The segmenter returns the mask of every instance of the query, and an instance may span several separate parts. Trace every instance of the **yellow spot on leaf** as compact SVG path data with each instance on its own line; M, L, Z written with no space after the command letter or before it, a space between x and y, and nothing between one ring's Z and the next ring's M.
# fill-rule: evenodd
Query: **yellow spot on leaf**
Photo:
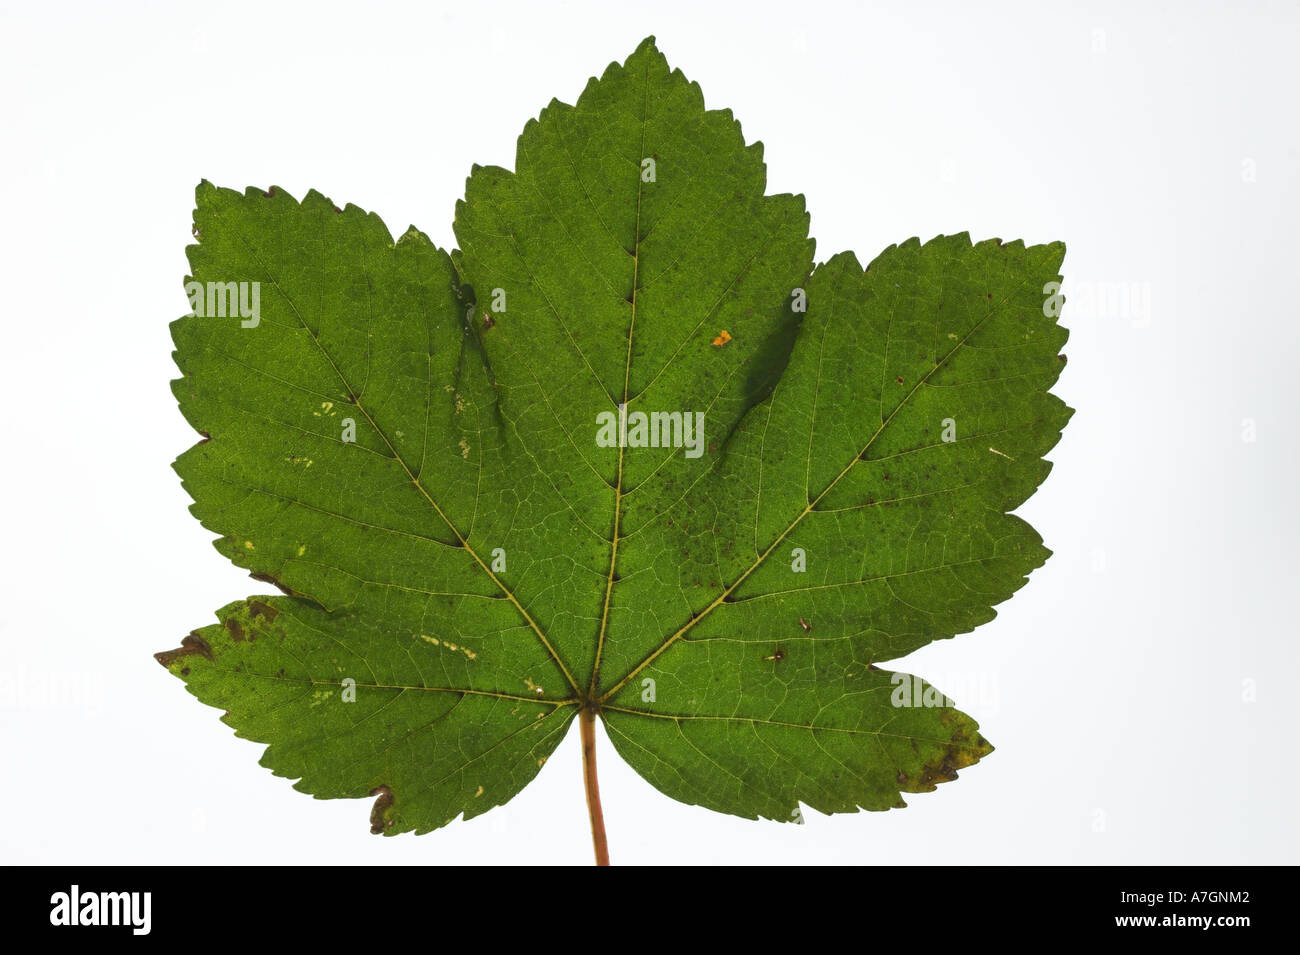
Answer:
M250 541L245 540L244 545L247 550L255 550L255 545Z
M720 347L725 345L732 340L732 337L726 329L722 329L717 336L713 339L711 344L716 347Z
M468 459L470 448L469 444L462 438L459 443L463 459Z
M483 794L484 790L483 786L479 785L475 794L475 798L479 797Z
M461 647L449 642L440 642L438 638L423 634L418 634L419 638L435 646L441 646L451 651L456 651L464 653L470 659L476 659L476 653L465 647Z

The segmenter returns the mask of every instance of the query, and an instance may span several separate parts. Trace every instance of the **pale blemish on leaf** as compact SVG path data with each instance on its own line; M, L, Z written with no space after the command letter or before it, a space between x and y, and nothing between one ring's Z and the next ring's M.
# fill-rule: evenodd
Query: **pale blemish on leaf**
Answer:
M448 641L441 641L437 638L424 634L418 634L417 636L424 641L434 646L438 646L450 651L462 653L470 659L476 659L477 654L469 648L457 645Z

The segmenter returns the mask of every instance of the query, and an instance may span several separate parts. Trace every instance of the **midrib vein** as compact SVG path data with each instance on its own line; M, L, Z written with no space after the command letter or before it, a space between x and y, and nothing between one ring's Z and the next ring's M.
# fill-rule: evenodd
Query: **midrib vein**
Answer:
M554 709L575 705L576 699L554 699L459 687L415 686L411 685L357 682L356 686L367 689L376 689L453 694L461 696L475 696L549 706ZM309 677L297 678L257 672L244 669L238 671L229 667L223 667L213 664L212 669L228 673L238 673L243 676L296 685L338 688L338 680L319 680Z
M592 673L587 695L594 699L598 689L600 666L612 597L612 591L615 580L622 507L625 448L620 435L615 492L613 530L611 541L611 554ZM632 256L634 261L631 297L631 313L628 330L623 395L621 409L625 409L629 400L630 372L638 296L641 206L644 181L642 166L637 163L637 195ZM645 152L645 136L648 117L648 92L649 70L643 78L643 103L639 154L644 162ZM622 428L623 414L620 410L620 429Z
M934 738L910 734L890 733L883 730L869 730L844 727L824 726L761 718L732 715L724 716L705 714L680 714L658 713L618 706L606 705L602 709L623 714L680 722L685 721L739 722L817 732L835 732L848 734L901 739L955 746L960 749L979 749L978 744L962 744L949 739Z

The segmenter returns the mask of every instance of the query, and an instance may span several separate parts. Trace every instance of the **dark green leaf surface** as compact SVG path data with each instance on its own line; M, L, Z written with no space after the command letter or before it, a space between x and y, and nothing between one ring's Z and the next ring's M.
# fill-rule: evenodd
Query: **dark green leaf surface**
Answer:
M286 593L233 603L161 660L244 737L269 744L262 763L320 798L373 796L376 832L426 831L508 801L539 771L582 706L597 708L617 751L657 788L679 800L742 816L792 819L800 802L826 812L901 807L903 793L928 790L991 751L972 720L949 705L897 705L904 679L876 665L984 623L1049 555L1037 534L1011 512L1040 484L1070 409L1052 395L1066 335L1044 305L1065 249L944 237L889 248L864 271L851 253L815 267L802 198L767 195L760 145L747 145L729 111L705 111L702 95L649 42L591 82L574 107L555 101L521 135L515 169L475 168L455 217L458 251L448 255L413 228L395 242L379 218L311 194L199 188L190 263L196 282L260 282L260 321L189 316L174 323L180 408L205 438L176 462L198 517L228 558ZM601 447L597 414L703 412L701 454L679 447ZM938 698L921 683L903 699Z

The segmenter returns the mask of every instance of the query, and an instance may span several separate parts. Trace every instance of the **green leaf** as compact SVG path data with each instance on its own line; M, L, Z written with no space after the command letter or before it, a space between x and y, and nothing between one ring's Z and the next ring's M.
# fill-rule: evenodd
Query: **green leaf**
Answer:
M268 745L262 764L320 798L374 796L374 832L427 831L507 802L538 772L576 717L600 717L618 753L670 797L745 817L797 819L799 802L828 813L903 806L901 794L929 790L992 751L973 721L926 683L876 665L987 622L1050 552L1014 511L1042 481L1070 410L1049 392L1064 363L1056 283L1065 248L948 237L890 247L864 271L850 252L815 267L802 197L766 194L761 145L747 145L730 112L705 110L699 87L669 67L651 39L589 84L574 107L554 100L520 137L515 170L476 166L456 211L457 252L441 251L413 227L395 242L379 218L320 196L198 187L190 281L203 308L173 324L181 411L204 438L175 463L197 515L228 559L285 592L235 602L159 660L242 736ZM679 414L664 446L636 446L640 414Z

